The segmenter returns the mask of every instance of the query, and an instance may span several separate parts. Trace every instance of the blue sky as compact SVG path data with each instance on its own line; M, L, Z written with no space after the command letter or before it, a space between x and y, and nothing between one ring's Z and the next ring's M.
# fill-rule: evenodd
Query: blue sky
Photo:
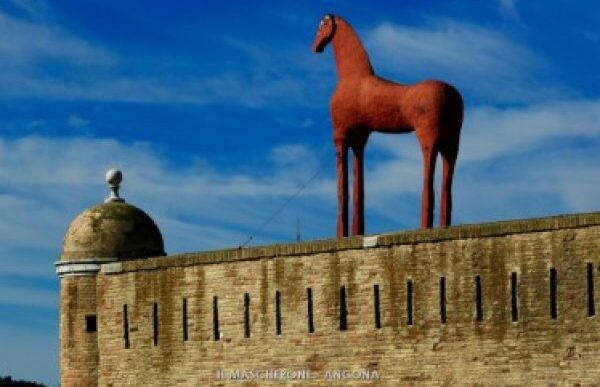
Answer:
M377 74L406 84L433 77L453 83L465 97L466 109L454 189L454 223L468 223L599 210L600 183L600 6L595 1L386 1L374 2L340 1L303 2L291 1L168 2L154 1L62 1L0 0L0 185L0 374L38 380L51 385L58 383L58 282L53 269L67 225L77 214L105 197L104 172L115 165L124 171L123 197L150 213L162 229L168 253L234 247L242 243L319 169L316 179L262 230L251 243L260 244L295 240L298 219L303 240L334 237L336 204L334 162L328 101L337 81L330 47L320 56L309 51L319 19L327 11L344 16L361 35ZM367 148L366 179L366 233L378 233L417 228L421 178L421 154L413 135L373 135Z

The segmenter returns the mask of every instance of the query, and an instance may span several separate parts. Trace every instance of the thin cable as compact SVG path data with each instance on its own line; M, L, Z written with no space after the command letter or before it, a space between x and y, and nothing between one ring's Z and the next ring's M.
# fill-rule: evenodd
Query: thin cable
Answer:
M270 222L285 209L290 202L294 199L306 188L310 185L323 170L327 163L328 159L324 159L320 166L312 176L292 195L268 218L257 228L243 244L239 245L239 248L243 248L254 239L254 237L259 235Z

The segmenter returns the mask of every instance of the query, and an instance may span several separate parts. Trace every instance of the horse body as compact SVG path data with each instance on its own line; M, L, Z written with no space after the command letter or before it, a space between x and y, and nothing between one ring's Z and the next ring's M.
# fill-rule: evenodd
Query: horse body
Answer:
M375 76L369 76L361 79L341 82L334 92L331 100L330 109L335 128L357 127L362 126L366 130L385 133L407 133L431 125L436 133L444 123L448 123L448 127L443 129L443 132L460 130L460 122L452 114L458 107L462 106L462 100L455 88L444 82L433 80L428 80L411 85L403 85Z
M350 148L353 152L354 173L353 216L352 232L354 236L364 234L364 148L371 132L398 133L415 132L423 152L424 176L421 210L421 227L431 227L433 219L433 179L436 157L440 152L443 162L443 176L441 200L440 226L450 225L451 209L451 184L458 150L460 130L462 125L463 107L462 97L454 87L441 81L429 80L411 85L403 85L382 78L375 75L367 54L352 27L344 20L337 16L327 15L321 22L313 47L316 52L322 51L327 43L332 42L339 81L331 99L331 114L334 127L333 139L336 147L338 179L338 237L347 236L348 197L347 155Z

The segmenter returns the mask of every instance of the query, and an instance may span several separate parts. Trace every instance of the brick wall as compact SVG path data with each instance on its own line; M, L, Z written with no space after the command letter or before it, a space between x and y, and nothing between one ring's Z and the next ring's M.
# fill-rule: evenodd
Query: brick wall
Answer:
M86 321L86 316L96 316L96 276L65 276L61 280L60 307L61 311L60 318L60 349L61 381L63 385L74 387L91 387L97 385L98 377L98 336L96 332L87 332Z
M98 277L99 348L100 354L99 386L143 385L151 386L248 385L282 385L282 381L256 380L243 382L230 380L232 372L248 370L310 370L310 379L287 383L299 385L393 385L454 386L463 385L600 385L600 324L589 304L589 279L593 280L594 303L600 302L600 213L407 232L379 236L376 240L357 238L182 255L105 265ZM347 330L340 332L340 287L346 291ZM550 269L555 268L556 318L552 318ZM413 324L408 326L407 281L412 281ZM314 332L309 334L307 288L312 290ZM213 297L218 297L219 340L214 340ZM126 303L128 311L129 349L124 346L123 307ZM244 293L249 295L249 338L245 337ZM445 323L441 323L440 278L445 282ZM374 286L378 285L381 328L376 328ZM516 275L517 321L513 322L512 273ZM188 341L183 340L183 298L187 300ZM275 293L280 292L280 323L281 334L277 334ZM476 275L480 277L481 321L477 311ZM157 307L157 344L154 340L154 303ZM224 370L224 379L217 379L218 370Z

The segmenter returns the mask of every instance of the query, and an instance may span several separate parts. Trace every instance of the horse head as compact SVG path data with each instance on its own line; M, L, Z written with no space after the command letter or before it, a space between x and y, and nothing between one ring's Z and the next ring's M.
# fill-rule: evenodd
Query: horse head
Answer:
M313 52L319 53L323 51L325 47L332 39L334 35L336 27L335 22L335 18L332 14L327 14L321 19L315 38L313 45Z

